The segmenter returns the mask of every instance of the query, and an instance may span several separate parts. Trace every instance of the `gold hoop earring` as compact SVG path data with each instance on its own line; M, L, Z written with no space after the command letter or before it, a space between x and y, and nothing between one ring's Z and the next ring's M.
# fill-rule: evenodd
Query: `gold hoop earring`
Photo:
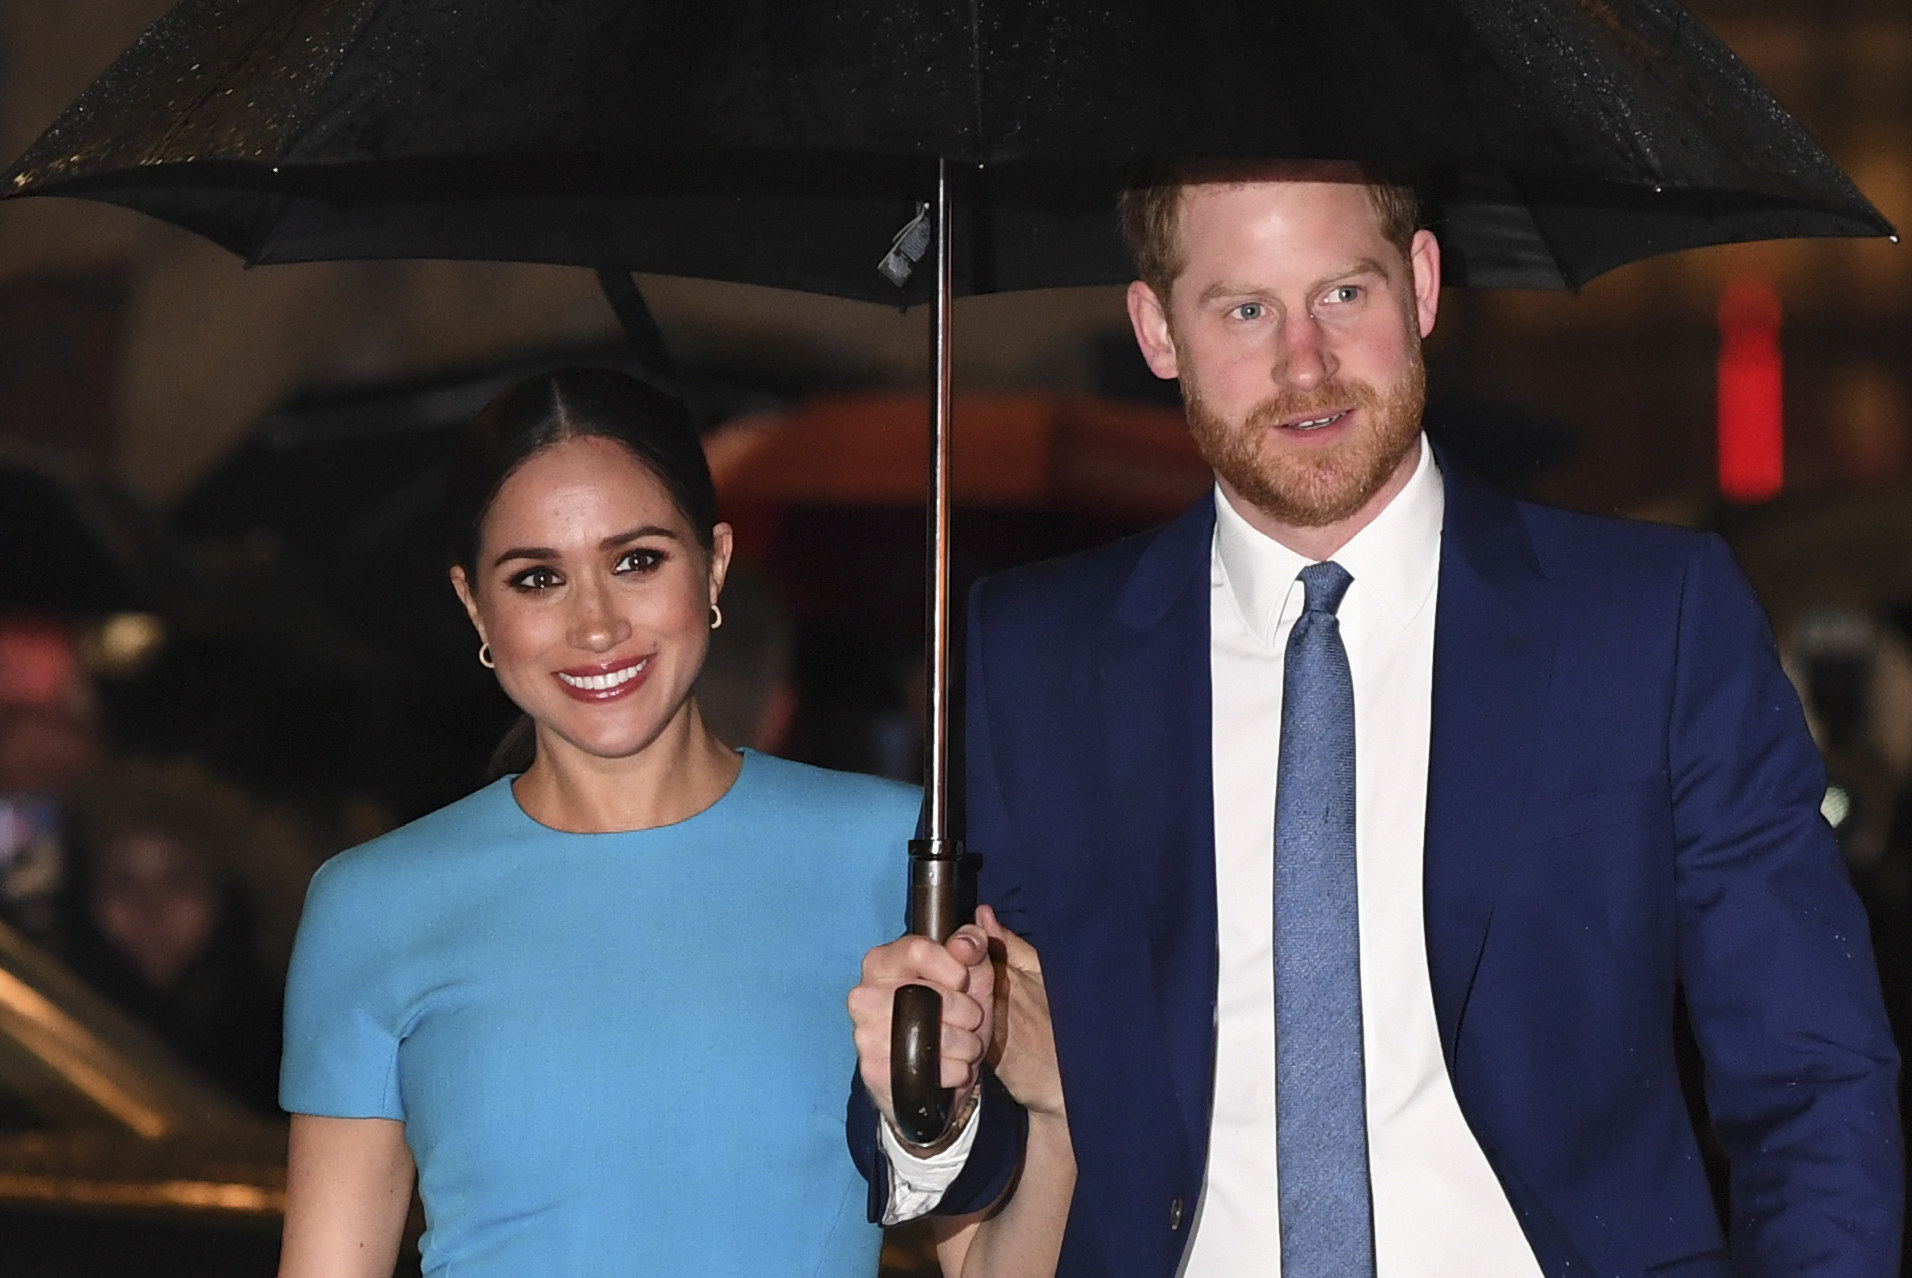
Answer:
M495 669L495 663L488 642L481 642L478 654L478 662L487 669Z
M709 627L713 632L723 625L723 615L719 606L713 602L710 608L710 616Z

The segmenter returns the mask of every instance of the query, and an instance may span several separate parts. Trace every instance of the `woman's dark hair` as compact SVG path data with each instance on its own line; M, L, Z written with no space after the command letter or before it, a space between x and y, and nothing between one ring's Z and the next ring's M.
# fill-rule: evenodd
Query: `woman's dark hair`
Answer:
M465 433L450 469L447 506L451 559L473 577L483 519L504 482L522 464L544 448L570 439L599 437L619 443L657 477L707 553L713 548L712 530L718 519L714 486L692 414L682 401L634 377L610 369L570 367L529 377L498 395L479 413Z

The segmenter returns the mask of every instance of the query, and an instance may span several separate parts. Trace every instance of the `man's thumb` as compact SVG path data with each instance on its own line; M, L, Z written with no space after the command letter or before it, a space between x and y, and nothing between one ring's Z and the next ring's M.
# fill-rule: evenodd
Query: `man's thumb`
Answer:
M1040 959L1035 949L1015 933L1002 925L988 905L980 905L977 911L977 922L991 939L1000 942L1003 946L1005 960L1009 966L1020 971L1040 974Z

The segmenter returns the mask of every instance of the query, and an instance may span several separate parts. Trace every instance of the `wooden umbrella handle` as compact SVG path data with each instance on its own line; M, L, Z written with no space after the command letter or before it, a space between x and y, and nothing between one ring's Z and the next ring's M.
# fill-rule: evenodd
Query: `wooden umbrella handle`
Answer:
M913 984L900 987L894 992L891 1049L891 1084L896 1126L904 1141L925 1147L937 1143L948 1129L954 1094L940 1085L941 996L928 986ZM961 842L944 839L921 839L910 843L912 931L940 942L947 940L974 911L976 858L966 853Z

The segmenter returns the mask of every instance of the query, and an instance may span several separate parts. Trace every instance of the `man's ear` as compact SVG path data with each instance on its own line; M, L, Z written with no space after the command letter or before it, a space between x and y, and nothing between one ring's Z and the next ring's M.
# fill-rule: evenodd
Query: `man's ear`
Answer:
M474 595L464 570L461 566L455 565L450 568L450 578L453 589L467 613L482 642L487 642Z
M1178 378L1179 371L1165 303L1146 282L1138 280L1130 284L1126 298L1128 314L1138 346L1151 371L1159 378L1166 380Z
M1411 243L1409 257L1412 274L1416 316L1420 335L1424 338L1430 335L1435 325L1441 285L1441 256L1438 241L1431 230L1422 229L1416 233Z

